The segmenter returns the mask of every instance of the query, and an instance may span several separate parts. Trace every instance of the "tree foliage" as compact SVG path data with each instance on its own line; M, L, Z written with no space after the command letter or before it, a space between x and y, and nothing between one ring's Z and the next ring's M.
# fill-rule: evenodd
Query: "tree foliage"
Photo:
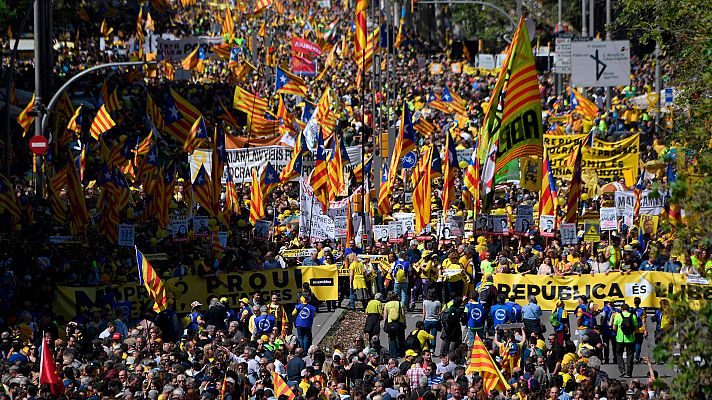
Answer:
M14 33L18 29L17 25L22 18L25 11L28 5L31 0L0 0L0 29L4 35L8 27L12 27Z

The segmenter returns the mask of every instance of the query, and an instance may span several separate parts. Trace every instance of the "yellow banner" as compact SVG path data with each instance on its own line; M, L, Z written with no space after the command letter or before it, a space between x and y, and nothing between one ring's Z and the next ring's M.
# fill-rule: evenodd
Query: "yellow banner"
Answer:
M205 303L209 295L224 296L228 298L230 306L234 308L238 307L239 299L244 297L251 298L254 291L261 291L264 298L268 298L274 293L279 293L282 303L296 303L296 297L302 283L302 270L298 268L291 268L239 273L223 274L216 276L207 276L203 277L191 276L163 280L169 299L175 302L176 311L180 313L190 312L190 303L195 300ZM57 286L57 297L54 304L54 311L68 319L73 318L79 306L103 306L102 301L107 291L113 292L113 297L116 301L130 304L132 316L138 316L140 312L150 306L152 302L145 288L136 281L124 285L108 287L79 287Z
M541 170L542 166L542 159L533 157L522 157L520 160L520 184L522 188L532 191L537 192L541 191L542 174Z
M633 272L629 274L614 273L604 274L559 277L532 275L504 274L494 274L494 283L501 293L514 294L517 303L524 305L528 303L528 297L532 295L537 298L539 306L545 310L554 310L557 300L564 300L566 309L575 309L579 295L585 295L602 308L604 300L617 301L622 300L631 306L635 297L641 297L643 307L658 307L660 299L669 297L670 293L684 293L688 300L712 300L712 287L708 279L688 277L685 275L660 272Z
M625 178L627 186L632 186L636 183L639 155L639 134L630 137L617 142L605 142L598 139L594 140L593 148L583 148L582 170L594 170L600 179L609 180L615 177ZM553 175L557 178L570 180L573 172L572 168L566 165L567 160L581 142L586 139L587 135L556 135L544 134L544 145L551 161Z
M300 267L302 279L303 282L308 282L313 292L319 300L323 301L330 300L338 300L338 276L336 263L329 265Z

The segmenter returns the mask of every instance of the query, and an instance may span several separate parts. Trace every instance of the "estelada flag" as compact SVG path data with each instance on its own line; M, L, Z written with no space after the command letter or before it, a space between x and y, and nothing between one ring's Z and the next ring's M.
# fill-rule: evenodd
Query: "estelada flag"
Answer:
M543 140L542 111L535 62L524 18L521 18L511 46L511 52L503 67L503 74L500 74L499 79L505 79L504 90L506 94L501 105L502 109L501 123L492 135L492 139L489 143L498 142L496 162L494 170L495 174L505 167L512 160L526 156L536 156L541 157L543 153Z
M29 113L32 109L34 105L35 101L35 95L33 94L32 98L26 107L21 111L16 120L23 130L23 137L24 137L34 120L34 116L29 115Z
M294 400L295 395L281 376L274 371L272 371L272 380L274 387L275 395L278 399L282 395L287 396L289 400Z

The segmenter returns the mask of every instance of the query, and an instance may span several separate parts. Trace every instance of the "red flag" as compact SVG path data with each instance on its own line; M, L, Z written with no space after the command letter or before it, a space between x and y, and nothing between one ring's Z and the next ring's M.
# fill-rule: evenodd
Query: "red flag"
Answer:
M52 353L49 347L51 341L47 338L43 338L40 369L40 373L39 384L49 384L52 395L57 396L63 393L64 387L57 372Z

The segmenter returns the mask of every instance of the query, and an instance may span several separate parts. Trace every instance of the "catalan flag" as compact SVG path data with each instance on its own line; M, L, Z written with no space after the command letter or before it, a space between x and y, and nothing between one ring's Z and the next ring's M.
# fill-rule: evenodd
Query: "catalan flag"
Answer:
M255 15L259 14L265 10L266 8L272 4L272 0L257 0L255 4L255 6L253 14Z
M222 35L227 37L228 41L229 40L234 37L235 25L229 4L225 11L225 17L222 22Z
M84 180L84 175L86 167L86 144L82 144L81 151L79 155L75 160L77 168L79 172L79 176L81 182Z
M159 109L150 95L147 90L146 97L146 113L148 117L152 123L159 131L163 131L165 127L163 115L161 113L160 109Z
M227 211L239 212L239 201L236 189L229 167L226 172L226 181L225 185L226 189L226 194L225 207Z
M220 255L224 252L224 249L220 242L217 229L216 229L212 231L211 240L211 251L213 256L216 257ZM223 397L224 399L224 394Z
M551 163L547 151L545 150L542 168L542 182L540 199L539 204L539 214L551 216L555 215L557 204L557 194L554 177L553 178Z
M233 108L243 112L249 115L255 114L259 115L263 115L268 111L269 107L267 100L261 98L257 95L250 92L238 86L236 86L233 99Z
M321 203L323 212L325 214L329 205L328 197L329 198L329 186L327 165L327 161L324 146L324 142L321 130L317 135L317 145L315 161L315 166L310 179L310 184L318 201Z
M424 116L421 115L413 125L415 130L422 135L426 137L430 137L434 133L438 131L437 127L433 123L426 120Z
M195 70L199 72L204 72L205 62L205 53L203 49L200 45L197 45L194 50L185 57L181 62L181 66L186 70Z
M416 226L415 233L419 233L430 223L431 217L431 201L432 189L431 166L433 154L437 149L433 146L427 149L424 157L418 167L420 171L419 176L419 180L415 183L412 200Z
M435 94L433 90L431 90L428 95L427 100L426 106L444 113L449 114L451 111L443 101Z
M83 190L77 169L75 163L69 162L67 165L67 173L68 197L71 211L73 230L76 233L84 232L89 221L89 217L86 206Z
M484 388L487 394L495 390L501 393L506 393L510 387L497 366L492 359L491 355L478 335L475 335L475 341L472 348L468 365L465 374L470 375L476 371L483 379L484 383Z
M521 18L514 38L510 47L511 52L502 67L504 74L500 74L499 79L505 79L504 98L501 111L501 120L495 122L498 139L498 146L495 169L495 173L499 172L512 160L526 156L541 156L543 152L543 140L542 109L535 63L524 18Z
M228 157L225 140L225 133L221 127L217 126L215 129L213 137L212 162L211 171L211 176L214 188L214 203L219 204L219 197L222 191L222 176L225 168L224 168L228 161Z
M26 107L21 111L16 120L23 130L23 137L24 137L32 124L34 120L34 116L28 114L33 109L35 101L35 95L33 94L30 101Z
M118 88L115 88L109 95L108 88L108 82L104 81L101 89L101 93L99 99L99 106L105 105L108 112L110 113L121 109L121 107L118 92Z
M599 110L595 103L589 100L581 93L577 90L573 88L570 89L571 94L570 99L572 112L577 112L581 114L584 118L591 120L595 119L598 115Z
M268 161L262 173L261 178L261 187L264 199L265 198L281 183L279 176L272 164Z
M103 19L100 28L100 32L102 36L104 36L106 38L110 36L113 32L113 28L109 27L105 19Z
M165 107L165 131L183 144L188 137L191 129L196 120L200 117L201 113L194 106L172 89L171 88L166 96Z
M277 93L290 94L305 97L307 90L307 86L301 78L279 67L276 68L275 87Z
M69 121L67 125L67 129L73 132L77 133L81 133L83 117L82 119L82 106L80 106L75 110L74 114Z
M136 246L136 254L139 278L139 282L144 285L154 303L152 309L158 313L167 309L168 307L168 299L166 293L165 287L158 273L153 268L149 262Z
M407 103L404 102L402 108L402 113L400 123L400 127L396 141L393 154L390 161L389 172L389 181L392 185L397 174L398 165L403 157L416 149L415 142L415 130L414 130L409 109Z
M60 98L60 100L56 108L56 113L64 120L68 120L74 115L75 111L67 92L64 92Z
M403 28L404 23L405 19L405 6L404 4L401 8L401 14L399 22L399 26L397 34L394 45L395 48L400 48L404 39Z
M176 181L176 168L174 164L172 164L167 167L160 170L156 193L157 200L155 204L154 212L156 213L156 218L157 224L160 229L164 229L168 226L169 220L169 206L172 199Z
M110 115L106 107L106 104L101 106L101 107L95 117L90 128L90 132L92 136L95 140L99 140L99 137L104 133L114 127L116 124Z
M477 142L476 142L471 156L468 165L467 169L463 177L464 184L467 190L474 196L478 196L479 192L479 163L477 147Z
M567 162L568 166L572 167L573 171L567 198L567 208L564 220L567 223L577 223L578 215L578 209L579 199L582 192L582 187L583 183L581 175L582 155L582 148L585 142L581 142L576 148L572 156Z
M207 172L203 163L200 168L192 185L193 195L195 199L202 207L206 209L211 217L215 217L217 214L216 209L216 205L214 204L213 187L210 177Z
M329 200L332 201L336 199L345 188L345 183L343 175L343 164L341 148L340 144L342 141L335 133L332 142L331 155L328 161L327 169L328 173L329 189Z
M361 53L365 52L366 48L367 32L367 20L368 0L357 0L356 5L356 14L355 47L355 52L359 58L361 57Z
M301 176L303 163L303 158L304 152L308 151L306 141L302 130L298 135L293 151L292 157L286 166L280 173L280 180L283 184L296 177Z
M447 86L443 89L442 102L445 103L454 113L461 115L466 115L465 109L466 105L465 101L458 95L450 90Z
M208 139L208 133L203 116L201 115L196 120L191 128L188 138L184 143L183 150L188 153L191 153L193 150L201 145L203 141Z
M456 147L454 141L450 132L446 132L446 143L444 159L444 177L442 197L443 215L443 221L445 221L447 217L447 213L454 198L455 188L454 182L455 178L455 170L458 168L457 153Z
M137 33L137 37L140 44L144 42L143 21L143 8L144 7L140 6L136 24Z
M382 174L381 179L381 185L378 198L378 210L380 214L384 216L390 214L391 212L390 198L389 197L391 193L391 189L388 178L389 175L388 170L388 164L384 162Z
M227 124L236 128L238 128L239 124L236 118L225 106L221 101L220 106L220 113L218 116L219 119L223 121Z
M250 199L249 218L249 222L251 225L255 225L257 220L261 220L264 216L264 203L263 192L261 186L261 180L259 177L256 169L252 169L252 182L250 188Z
M373 160L372 156L367 155L364 162L358 164L354 167L352 175L355 179L357 183L362 184L364 181L364 175L367 176L370 174L372 168Z
M3 207L9 213L12 218L13 222L16 223L20 221L21 217L18 201L14 188L7 178L4 175L0 174L0 203Z
M278 398L283 395L287 396L288 400L294 400L296 396L287 384L282 378L279 374L272 370L272 380L276 397Z

